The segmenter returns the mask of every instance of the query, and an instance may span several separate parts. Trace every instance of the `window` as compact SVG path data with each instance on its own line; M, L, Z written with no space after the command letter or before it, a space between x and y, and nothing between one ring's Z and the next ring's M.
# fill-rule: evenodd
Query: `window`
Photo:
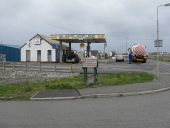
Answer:
M40 63L41 59L41 50L37 50L37 61L39 61Z
M35 38L34 41L35 46L36 45L40 45L41 43L41 42L40 38Z
M26 50L26 61L30 61L30 50Z
M52 61L52 51L50 50L49 49L47 55L48 53L47 57L48 55L48 60L49 62Z

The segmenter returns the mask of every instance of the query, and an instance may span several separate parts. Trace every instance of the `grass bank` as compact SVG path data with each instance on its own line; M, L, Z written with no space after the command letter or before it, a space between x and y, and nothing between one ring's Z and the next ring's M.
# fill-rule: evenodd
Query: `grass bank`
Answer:
M4 85L0 86L0 99L3 100L27 100L34 94L39 91L48 90L53 90L72 89L77 89L86 88L87 86L84 82L83 84L83 79L82 75L79 76L71 78L67 78L60 80L47 80L43 82L39 83L28 83L30 82L17 84L8 85ZM131 84L136 83L141 83L151 81L154 79L154 76L150 74L146 73L137 73L121 72L123 73L105 74L99 74L97 80L98 81L94 84L88 84L92 86L90 87L109 86L114 86Z

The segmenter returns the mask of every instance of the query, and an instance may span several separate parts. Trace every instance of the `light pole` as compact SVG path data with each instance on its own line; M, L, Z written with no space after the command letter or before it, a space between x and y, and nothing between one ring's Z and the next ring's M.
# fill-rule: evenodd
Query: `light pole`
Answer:
M104 59L106 59L105 50L107 46L107 43L104 43Z
M157 68L156 73L157 71L156 75L157 73L157 78L159 78L159 41L160 43L159 36L159 7L166 6L170 6L170 3L169 3L162 5L158 5L157 8L157 41L156 39L157 47L157 66L156 66Z
M127 51L127 45L128 39L126 37L126 54L128 54Z

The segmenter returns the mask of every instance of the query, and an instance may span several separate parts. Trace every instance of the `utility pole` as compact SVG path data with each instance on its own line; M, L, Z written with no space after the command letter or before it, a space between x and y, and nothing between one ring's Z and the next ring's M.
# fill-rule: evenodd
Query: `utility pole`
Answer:
M107 43L104 43L104 58L106 58L105 54L105 50L107 45Z
M159 32L159 7L166 6L170 6L170 3L169 3L162 5L158 5L157 8L157 41L156 39L157 47L156 45L157 49L157 59L156 72L157 78L159 78L159 49L160 45Z

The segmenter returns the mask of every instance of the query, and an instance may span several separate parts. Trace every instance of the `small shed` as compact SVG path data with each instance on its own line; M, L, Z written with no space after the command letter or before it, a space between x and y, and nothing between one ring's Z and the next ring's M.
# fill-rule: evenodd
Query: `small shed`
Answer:
M59 41L51 40L48 36L37 34L33 37L26 43L21 47L21 60L22 62L26 61L35 62L60 62L60 55L61 57L60 50L60 43ZM63 44L62 46L63 50L66 49L68 49L68 47Z
M20 47L19 46L11 45L4 44L0 44L0 61L12 61L19 62L20 60Z

